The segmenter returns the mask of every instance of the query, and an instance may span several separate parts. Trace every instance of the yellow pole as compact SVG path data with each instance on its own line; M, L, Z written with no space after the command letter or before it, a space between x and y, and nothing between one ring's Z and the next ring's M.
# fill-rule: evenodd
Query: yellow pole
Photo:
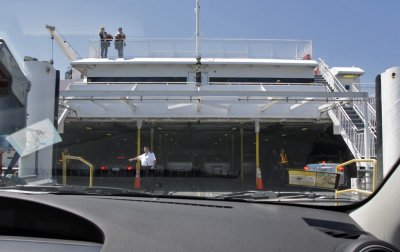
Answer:
M258 171L257 169L260 169L260 164L259 149L259 132L256 132L256 174Z
M90 176L89 181L89 187L91 188L93 185L93 165L90 165L89 168L90 175L89 173Z
M63 185L66 185L66 176L67 164L67 160L77 160L84 163L85 164L89 167L89 187L92 187L93 185L93 164L89 162L83 158L79 156L76 156L66 155L63 153L62 152L63 170Z
M240 165L241 181L243 184L244 178L244 145L243 141L244 143L243 134L244 136L243 128L241 128L240 131Z
M67 167L67 161L65 156L63 152L62 154L63 170L63 185L66 185L67 181L66 175Z

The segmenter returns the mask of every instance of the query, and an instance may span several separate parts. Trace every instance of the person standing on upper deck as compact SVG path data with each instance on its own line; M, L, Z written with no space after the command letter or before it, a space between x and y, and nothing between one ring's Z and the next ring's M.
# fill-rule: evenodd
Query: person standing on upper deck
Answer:
M116 48L118 52L118 56L119 58L123 58L123 51L125 44L124 39L125 41L126 37L122 30L122 27L119 27L117 34L115 36L115 48Z
M107 58L108 48L110 44L111 43L107 40L109 35L107 32L106 32L104 27L101 27L100 30L99 35L100 39L101 53L101 58Z

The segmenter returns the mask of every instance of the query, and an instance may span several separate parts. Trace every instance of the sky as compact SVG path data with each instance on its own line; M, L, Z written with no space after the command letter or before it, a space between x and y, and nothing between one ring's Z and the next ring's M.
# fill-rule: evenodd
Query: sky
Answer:
M400 0L307 0L200 0L201 7L200 26L201 36L207 38L285 39L313 40L313 59L322 58L330 66L359 66L367 72L362 78L363 83L373 83L376 75L384 72L387 68L400 65ZM4 38L16 58L20 61L27 55L43 60L50 60L52 56L52 46L49 33L45 28L45 24L53 24L83 58L89 56L89 39L98 39L99 26L105 26L107 31L114 34L121 25L128 38L193 38L195 31L195 0L25 0L0 0L0 37ZM54 43L54 67L64 73L69 65L69 61Z

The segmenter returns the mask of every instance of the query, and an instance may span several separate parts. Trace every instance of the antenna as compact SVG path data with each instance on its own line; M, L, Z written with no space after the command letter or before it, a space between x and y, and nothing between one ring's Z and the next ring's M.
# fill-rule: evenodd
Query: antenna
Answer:
M200 0L196 0L196 5L195 9L196 15L196 31L195 35L196 45L196 56L197 58L201 57L199 52L200 46L200 40L199 42L200 34L199 22L200 14Z

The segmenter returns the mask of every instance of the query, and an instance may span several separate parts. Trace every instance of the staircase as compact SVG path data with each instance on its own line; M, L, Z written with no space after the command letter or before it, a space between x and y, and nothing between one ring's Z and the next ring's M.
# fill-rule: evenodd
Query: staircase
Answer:
M314 82L318 84L321 84L327 87L330 91L330 92L334 92L334 90L329 84L323 76L319 74L315 74L317 75L314 75Z
M365 126L363 120L360 116L352 106L348 106L350 107L343 107L344 110L349 117L351 121L357 129L357 130L361 132L364 130Z
M375 149L376 135L376 114L373 108L370 104L367 104L368 122L365 123L365 116L361 109L363 104L359 102L350 102L344 106L340 106L332 110L328 111L328 113L333 122L335 127L337 127L337 131L343 138L355 158L375 157L376 155ZM320 59L319 68L321 73L314 76L315 83L321 84L326 86L328 92L349 92L330 71L327 65ZM359 92L356 89L352 92Z

